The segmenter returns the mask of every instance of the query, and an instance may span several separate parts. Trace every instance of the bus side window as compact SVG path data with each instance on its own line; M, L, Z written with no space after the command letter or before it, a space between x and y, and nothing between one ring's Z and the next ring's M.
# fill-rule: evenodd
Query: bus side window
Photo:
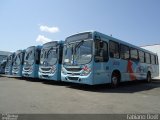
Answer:
M155 56L157 66L159 64L158 60L158 56Z
M115 58L119 59L120 56L119 51L119 44L118 43L113 41L109 41L109 54L111 58Z
M149 64L151 63L150 54L149 53L145 53L145 59L146 61L145 62Z
M103 41L97 40L95 42L95 62L107 62L108 60L108 43Z
M155 56L151 54L151 64L156 64L155 57Z
M155 64L157 64L157 56L155 54L154 58L155 60Z
M125 45L121 44L120 47L120 56L121 58L126 60L129 59L129 47Z
M131 60L138 60L138 50L134 48L130 48L130 56Z
M139 51L139 59L141 63L144 63L145 61L145 56L143 51Z

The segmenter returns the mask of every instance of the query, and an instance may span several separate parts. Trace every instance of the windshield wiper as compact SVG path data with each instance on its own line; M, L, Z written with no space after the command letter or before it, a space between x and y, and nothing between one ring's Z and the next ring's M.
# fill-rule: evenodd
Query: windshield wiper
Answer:
M49 52L52 50L56 49L55 52L56 50L56 54L57 52L57 48L52 47L47 51L47 55L46 58L48 58Z
M75 47L75 49L80 47L84 42L84 40L81 40Z
M75 54L78 47L79 48L84 42L84 40L82 40L76 45L75 46Z
M26 51L26 55L25 60L29 60L29 58L32 54L32 51L28 51L27 53Z

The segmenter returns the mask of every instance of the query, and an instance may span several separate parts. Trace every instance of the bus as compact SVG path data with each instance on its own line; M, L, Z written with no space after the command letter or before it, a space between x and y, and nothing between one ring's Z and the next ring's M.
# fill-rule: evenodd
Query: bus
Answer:
M12 75L12 71L13 61L15 54L16 53L10 53L12 54L8 55L5 68L5 74L8 75Z
M7 62L8 61L4 60L0 63L0 74L4 74L5 72L5 67Z
M143 80L145 79L149 82L151 82L151 79L158 76L159 67L158 66L158 58L157 54L141 48L120 40L96 31L91 31L87 32L84 32L76 34L73 35L66 38L65 40L63 52L62 68L61 73L61 80L64 81L85 84L92 85L110 83L113 87L117 87L120 82L129 81L139 80Z
M61 79L61 67L62 59L63 47L63 43L65 42L61 41L50 41L52 42L45 43L42 48L41 52L40 61L39 74L39 78L43 79L50 80L60 81Z
M12 75L18 77L22 77L22 72L24 61L24 56L25 50L17 50L15 53L15 57L14 57L12 71Z
M28 47L25 52L24 61L24 68L23 66L22 76L27 77L38 78L38 73L40 60L40 56L41 48L43 47L39 46L30 46L32 47Z

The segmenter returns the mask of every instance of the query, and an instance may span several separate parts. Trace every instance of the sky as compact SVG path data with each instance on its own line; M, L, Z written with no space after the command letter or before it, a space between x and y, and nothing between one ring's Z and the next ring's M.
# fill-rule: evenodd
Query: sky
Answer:
M60 40L65 40L65 38L76 33L90 30L94 30L108 35L112 35L114 37L138 46L150 45L155 44L160 44L160 0L0 0L0 51L9 51L13 52L20 49L25 49L30 46L37 45L41 45L49 41Z

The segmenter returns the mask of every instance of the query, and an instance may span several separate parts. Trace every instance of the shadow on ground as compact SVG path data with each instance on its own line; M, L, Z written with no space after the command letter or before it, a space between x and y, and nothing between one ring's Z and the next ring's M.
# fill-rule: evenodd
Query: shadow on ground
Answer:
M64 82L51 80L41 79L37 78L33 78L21 77L13 77L16 79L21 80L25 80L31 82L40 82L44 84L51 85L64 86L68 86L72 84L73 83Z
M146 83L146 81L135 81L125 82L121 83L119 87L117 88L112 88L109 84L97 85L92 86L84 85L77 85L77 84L69 86L69 88L70 88L86 91L98 92L105 93L132 93L144 91L150 90L155 88L159 88L160 86L160 80L153 80L152 83Z
M0 77L5 77L4 74L0 74Z
M150 90L155 88L159 88L160 86L160 81L159 79L155 79L150 83L145 82L147 81L133 81L125 82L121 83L119 87L117 88L113 88L109 85L111 84L95 85L92 86L90 85L77 84L75 83L64 82L49 80L39 79L31 78L27 78L23 77L25 78L16 78L16 79L29 81L30 82L40 82L44 84L51 85L62 86L66 86L68 88L80 90L85 91L95 92L106 93L133 93L137 92Z

